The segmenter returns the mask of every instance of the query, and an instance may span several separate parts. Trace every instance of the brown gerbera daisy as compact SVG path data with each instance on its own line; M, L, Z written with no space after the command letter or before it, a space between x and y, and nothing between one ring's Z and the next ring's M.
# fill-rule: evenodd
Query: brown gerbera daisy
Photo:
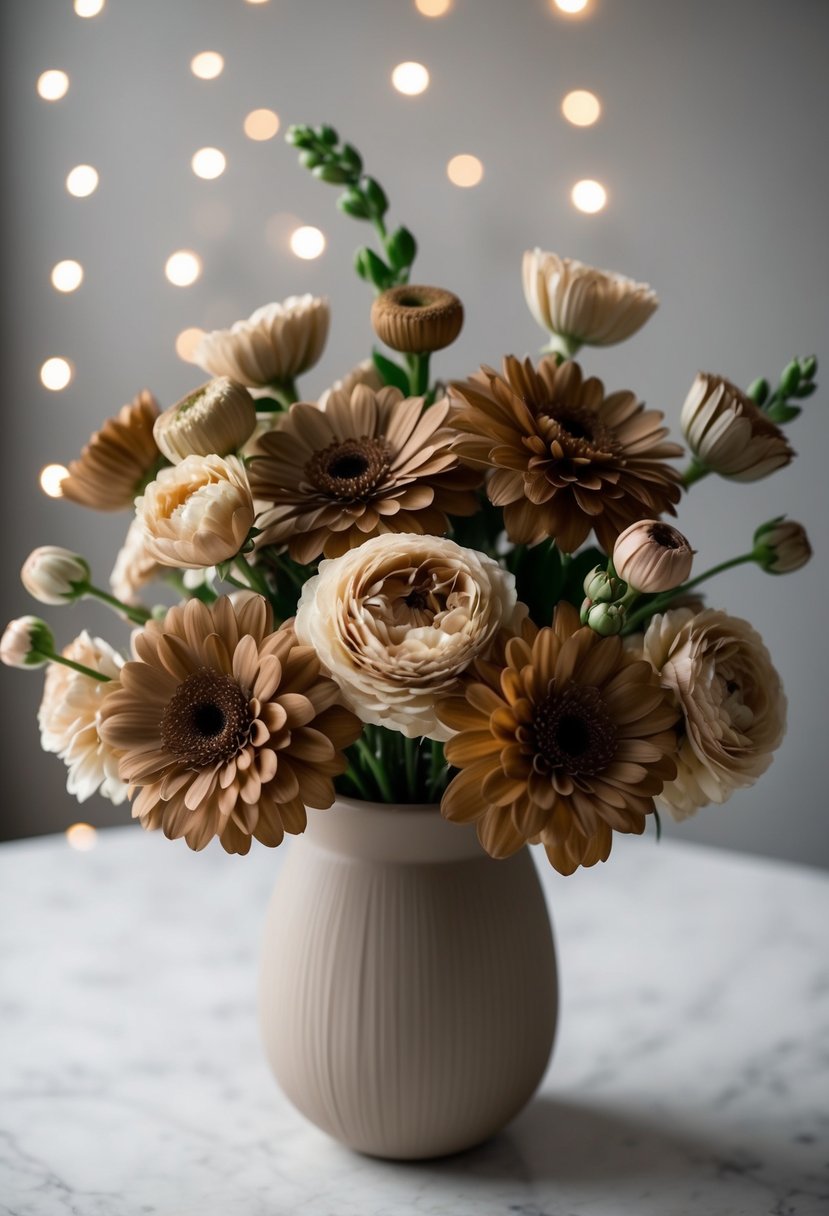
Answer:
M332 778L347 768L342 749L356 740L363 725L355 715L338 704L339 690L333 681L321 675L319 661L311 648L299 645L290 627L273 632L272 613L264 598L249 593L235 607L226 596L209 606L196 600L171 608L162 622L151 622L134 639L136 658L121 669L118 687L109 693L100 716L99 736L118 753L120 779L130 783L134 814L146 829L161 828L170 839L184 838L192 849L201 849L216 835L227 852L248 853L252 836L272 848L280 843L285 832L302 833L306 824L305 807L328 808L335 799Z
M463 694L448 698L438 706L438 717L457 733L446 745L446 760L461 769L444 794L441 809L446 819L477 823L481 845L494 857L508 857L529 840L541 840L552 865L564 875L608 858L614 831L640 834L664 784L675 776L676 737L671 727L678 717L650 666L625 652L620 637L602 638L588 628L580 628L576 609L564 602L558 606L553 626L536 631L527 624L522 635L506 641L502 661L479 662Z
M594 376L584 380L580 367L572 360L557 365L555 357L546 357L535 367L510 355L504 360L503 375L486 366L469 380L451 385L452 403L460 407L452 423L463 433L455 447L463 459L495 469L486 485L491 502L504 508L505 527L513 542L530 545L552 536L561 550L571 554L592 531L609 554L618 535L632 522L670 512L680 496L681 475L663 461L682 454L681 446L667 441L662 412L645 409L632 392L620 391L606 396L602 382Z
M473 490L481 477L471 469L460 467L457 455L450 449L458 434L448 425L450 406L446 399L424 409L423 398L404 398L397 388L387 387L376 392L360 384L349 393L332 391L324 409L308 403L297 403L277 423L274 429L261 437L249 469L251 488L264 507L256 523L263 533L259 543L287 546L293 559L304 564L321 555L337 557L374 535L391 532L441 535L449 528L448 514L473 515L479 505Z
M78 504L99 510L116 510L132 508L135 498L154 474L162 459L153 435L154 423L160 412L158 402L149 391L143 390L114 417L106 420L101 429L93 434L78 458L69 463L68 474L61 482L62 496Z

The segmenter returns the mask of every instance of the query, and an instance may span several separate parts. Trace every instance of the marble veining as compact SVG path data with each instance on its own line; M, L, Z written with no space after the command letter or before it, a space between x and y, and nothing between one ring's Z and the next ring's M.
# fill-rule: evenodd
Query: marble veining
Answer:
M58 837L0 846L0 1212L6 1216L684 1216L822 1216L829 1211L829 880L822 873L682 844L622 839L608 865L564 880L542 868L560 953L562 996L560 1032L550 1069L536 1099L498 1138L467 1154L435 1163L397 1165L354 1155L309 1126L281 1097L263 1059L256 1022L257 959L265 908L283 853L257 849L246 859L226 857L218 847L199 855L132 827L101 832L94 852L75 853Z

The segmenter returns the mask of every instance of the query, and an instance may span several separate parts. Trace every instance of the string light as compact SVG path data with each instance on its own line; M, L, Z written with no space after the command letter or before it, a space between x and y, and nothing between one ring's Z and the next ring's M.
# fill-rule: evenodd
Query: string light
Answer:
M195 175L202 179L211 180L220 177L226 168L226 157L219 149L212 147L205 147L198 150L192 157L191 166Z
M200 276L202 267L200 258L191 250L178 250L169 256L165 264L165 274L167 278L173 285L181 287L191 286Z
M42 490L46 495L52 498L59 498L63 497L62 484L64 478L68 476L68 470L66 466L53 462L42 469L39 476L39 483Z
M51 274L51 281L55 289L63 293L70 293L76 290L82 283L84 274L81 264L74 260L69 259L58 262L53 268Z
M94 167L85 164L74 167L66 177L66 187L68 192L75 197L84 198L92 194L97 188L99 181L99 175Z
M571 197L573 204L579 211L589 214L597 213L605 207L607 200L607 191L601 183L592 179L584 179L577 182L572 188Z
M421 15L432 18L437 18L445 15L451 9L451 0L415 0L415 6L417 10Z
M589 0L553 0L553 6L561 12L570 15L576 15L582 13L586 10Z
M203 329L196 327L189 327L179 333L175 341L175 351L179 358L186 362L192 362L196 350L205 333Z
M213 51L203 51L194 56L190 65L192 73L200 79L211 80L219 76L224 69L224 60L222 55Z
M430 79L428 71L424 65L416 62L404 62L397 65L393 70L391 76L392 83L395 89L402 94L411 96L418 95L425 91L429 84Z
M257 141L269 140L275 136L279 130L280 122L278 115L272 110L265 108L252 110L245 118L243 126L244 132L248 138Z
M575 126L585 127L593 125L599 118L601 114L601 104L597 96L588 90L572 90L563 98L561 109L565 119Z
M93 826L87 823L75 823L65 830L65 838L70 848L77 851L89 851L95 847L97 842L97 831Z
M67 93L69 86L69 78L66 72L58 69L51 69L43 72L38 78L36 86L39 95L43 100L54 101L62 99Z
M460 154L451 158L447 165L447 175L450 181L456 186L466 188L472 187L480 183L484 172L482 163L476 156L468 154Z
M320 256L325 248L326 242L324 234L318 228L311 226L302 226L295 229L290 235L290 248L295 255L304 260L311 260Z
M68 360L62 357L50 357L42 365L40 371L40 378L43 386L52 391L61 391L70 383L73 373L72 365Z
M74 0L74 12L80 17L87 18L91 18L99 14L103 9L105 4L105 0Z

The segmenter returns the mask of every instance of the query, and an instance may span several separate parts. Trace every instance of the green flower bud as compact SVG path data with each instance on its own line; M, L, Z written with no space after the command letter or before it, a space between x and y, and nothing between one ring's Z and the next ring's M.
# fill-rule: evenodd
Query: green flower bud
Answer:
M583 600L580 610L580 621L583 626L587 625L589 612L592 607L593 607L594 601L588 597Z
M788 397L795 393L799 385L801 377L801 372L797 360L792 360L786 367L781 375L780 384L780 390L784 397Z
M350 188L340 195L337 200L337 207L344 213L354 218L361 219L365 219L369 218L369 212L364 199L360 192Z
M594 602L610 603L622 598L627 590L627 585L619 578L609 575L603 567L596 565L584 579L583 588L586 596Z
M335 129L328 125L323 124L315 128L314 132L318 139L324 143L332 147L337 144L339 138Z
M606 637L618 635L623 629L625 622L625 610L620 604L596 603L587 612L587 625L601 636Z
M387 246L387 251L393 267L398 270L411 265L416 255L417 247L415 239L409 230L404 227L400 227L390 237Z
M309 149L301 152L299 157L299 161L302 167L310 170L314 170L318 166L322 164L322 158L318 152Z
M308 148L314 145L316 141L313 131L307 125L299 124L293 124L288 129L285 137L287 142L295 147Z
M770 388L768 381L762 377L757 379L751 384L747 390L747 396L753 400L761 407L768 399Z
M817 371L818 363L816 356L813 355L799 361L802 380L813 380Z
M352 175L345 169L335 164L328 163L324 163L316 166L312 171L314 176L318 179L330 184L344 184L349 182Z
M382 188L376 180L370 177L363 177L361 184L363 192L370 206L376 214L383 216L388 208L388 200Z
M340 154L341 162L345 164L357 174L362 170L362 158L358 151L351 145L347 143L342 147Z

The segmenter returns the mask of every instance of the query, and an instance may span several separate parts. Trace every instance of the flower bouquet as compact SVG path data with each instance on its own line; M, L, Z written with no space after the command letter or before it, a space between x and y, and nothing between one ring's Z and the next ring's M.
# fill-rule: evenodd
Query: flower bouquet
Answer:
M658 306L650 287L536 248L523 256L523 293L548 340L538 362L512 357L447 383L433 379L429 361L459 336L465 310L453 292L409 282L418 247L407 227L389 227L387 194L331 127L301 127L287 133L313 176L339 187L339 210L374 227L379 248L360 247L355 270L375 291L370 320L382 346L314 401L305 400L296 380L322 357L329 323L328 301L306 295L267 305L227 329L203 335L194 359L213 378L165 410L144 390L93 435L62 481L62 497L92 509L135 511L106 590L96 585L84 556L51 546L35 549L22 568L22 583L35 599L54 606L96 596L135 626L128 655L86 632L59 649L46 622L28 615L9 624L2 641L2 660L13 667L48 667L39 718L42 745L67 763L68 789L82 801L97 791L117 804L128 798L141 825L202 850L215 836L229 853L247 854L253 839L270 848L318 823L327 853L338 852L348 822L365 842L366 858L391 864L394 891L405 888L407 861L427 864L429 882L412 908L453 889L445 859L458 861L457 892L472 872L517 876L499 897L487 877L478 913L472 887L456 920L481 915L499 898L538 945L514 976L487 979L493 1006L523 990L522 1010L498 1013L514 1038L536 1039L531 1060L503 1066L507 1096L465 1131L456 1111L443 1138L349 1131L343 1100L318 1095L316 1120L358 1147L394 1155L422 1155L472 1143L510 1116L537 1084L552 1042L554 965L543 902L524 845L537 843L562 875L608 860L615 832L641 834L662 807L678 819L753 783L768 766L785 730L785 699L767 650L751 624L703 603L699 586L728 567L751 561L774 575L795 570L811 556L804 528L779 516L758 528L747 553L697 574L692 543L670 522L685 491L707 475L752 482L788 464L794 454L782 429L815 389L816 359L792 359L774 388L761 378L744 391L719 375L698 374L682 407L681 425L692 459L683 473L670 462L682 454L662 420L629 390L609 391L574 360L581 347L617 343L634 335ZM276 1070L301 1109L315 1106L296 1066L303 1029L272 1036L287 1045ZM140 595L161 578L175 587L180 603L150 609ZM460 982L450 942L449 1006L478 991L474 975ZM322 884L294 881L292 899L329 899L334 877ZM306 942L290 983L325 969ZM386 1130L401 1092L400 1086L374 1113ZM422 968L416 983L422 1026L429 1016ZM330 905L328 928L348 920L347 907ZM389 1060L362 1065L376 1082ZM422 922L407 944L417 954L425 934ZM531 1032L533 991L543 1026ZM409 1038L398 1047L426 1066ZM354 1043L340 1035L343 1057L355 1056ZM520 910L520 888L530 891L530 912ZM364 1093L357 1073L344 1086Z

